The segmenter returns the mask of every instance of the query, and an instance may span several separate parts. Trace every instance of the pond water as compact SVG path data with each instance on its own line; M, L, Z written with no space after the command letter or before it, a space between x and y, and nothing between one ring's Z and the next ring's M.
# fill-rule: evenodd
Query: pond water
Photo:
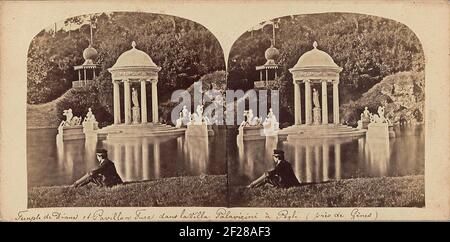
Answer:
M95 139L68 141L62 143L56 142L56 129L39 129L27 130L28 186L69 185L97 165L95 149L101 147L106 148L110 159L114 162L119 174L124 181L137 181L157 178L204 174L215 175L228 173L228 183L232 185L246 185L266 171L273 167L272 152L274 148L283 149L286 153L286 160L290 162L298 179L305 183L359 177L404 176L424 173L424 126L395 127L396 138L386 140L367 140L366 137L347 140L343 139L312 139L304 141L290 142L270 138L259 141L239 141L236 137L236 133L219 128L214 137L204 138L177 137L120 139L99 141Z
M247 185L266 171L273 168L272 153L274 149L281 149L285 151L285 158L292 164L294 172L301 183L315 183L348 178L365 177L400 176L419 174L424 174L424 131L423 126L410 125L394 128L396 137L388 139L368 139L364 138L342 139L312 139L293 142L285 141L280 141L275 138L257 141L243 141L233 137L228 139L229 154L228 158L229 184L234 185Z
M147 180L157 178L206 174L215 175L226 174L226 156L225 151L226 138L225 129L218 129L218 135L208 138L162 137L101 140L92 139L56 142L56 129L36 129L27 131L28 186L37 186L67 185L71 184L90 170L96 167L97 163L95 152L96 148L104 148L108 150L108 156L114 163L121 178L125 181L132 181Z

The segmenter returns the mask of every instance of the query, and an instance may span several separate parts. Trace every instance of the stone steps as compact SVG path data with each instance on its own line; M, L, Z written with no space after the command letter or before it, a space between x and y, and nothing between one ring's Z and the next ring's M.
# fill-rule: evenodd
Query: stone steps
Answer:
M301 125L297 126L291 126L280 131L279 130L279 135L281 138L285 138L289 136L289 138L298 139L309 138L307 139L320 138L326 138L349 137L353 137L364 136L367 130L362 130L354 128L349 126L343 125Z

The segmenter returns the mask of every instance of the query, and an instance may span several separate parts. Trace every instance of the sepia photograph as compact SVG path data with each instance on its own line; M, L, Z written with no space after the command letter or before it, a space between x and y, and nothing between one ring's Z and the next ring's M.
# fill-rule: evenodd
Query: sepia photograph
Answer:
M407 26L392 20L369 15L346 13L323 13L304 15L292 15L268 20L243 33L233 45L228 62L228 87L247 90L249 102L245 99L237 101L246 104L248 121L228 137L230 204L234 206L285 207L419 207L425 206L424 171L424 114L425 87L424 72L425 62L421 43L416 36ZM268 100L253 106L250 99L255 97ZM270 112L262 112L261 105L270 107Z
M226 206L226 187L225 130L205 124L201 116L194 120L183 123L172 122L171 113L175 106L171 98L173 92L185 88L187 95L194 95L193 84L200 82L207 88L220 88L225 85L225 67L222 48L212 33L200 24L179 17L157 14L133 12L106 12L72 17L53 24L37 34L29 45L27 67L27 155L29 207L152 206ZM191 106L184 106L178 119L191 117ZM211 134L201 132L208 127Z
M51 1L6 1L0 3L0 221L224 221L365 221L388 220L448 220L450 215L449 171L450 167L449 131L450 115L448 34L448 2L439 0L426 1L391 1L375 0L357 4L352 1L225 1L209 2L193 0L189 1L115 1L112 5L102 1L79 2ZM211 238L223 232L208 230ZM183 228L184 237L191 231Z

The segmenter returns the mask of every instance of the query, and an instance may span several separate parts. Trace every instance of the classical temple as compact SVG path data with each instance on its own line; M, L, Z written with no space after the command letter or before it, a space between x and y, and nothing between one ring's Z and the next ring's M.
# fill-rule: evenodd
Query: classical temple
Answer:
M184 134L185 129L179 128L164 124L159 123L158 102L158 92L157 88L158 78L158 72L162 69L155 64L148 54L136 48L136 44L133 40L131 49L121 54L114 65L108 69L112 76L113 90L114 124L99 130L99 134L107 134L108 138L115 137L142 137L180 134ZM148 105L147 83L151 83L151 122L149 122Z
M343 70L334 61L330 55L323 51L318 49L318 44L314 41L313 49L303 54L293 68L289 69L293 76L294 96L295 124L280 131L278 135L290 138L308 138L362 136L367 131L364 129L357 129L341 124L339 114L339 73ZM332 85L332 105L329 105L328 94L328 87ZM304 92L304 110L302 113L302 101L301 86L303 86ZM331 106L332 120L329 117L329 106Z

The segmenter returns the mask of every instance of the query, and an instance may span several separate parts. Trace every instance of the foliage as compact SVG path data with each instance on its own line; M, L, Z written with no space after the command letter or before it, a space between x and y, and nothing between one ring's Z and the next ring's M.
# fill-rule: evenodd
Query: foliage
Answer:
M319 49L328 53L343 70L340 74L340 103L343 104L358 98L386 76L403 71L414 71L419 72L424 70L424 57L421 44L415 34L406 26L393 20L367 15L347 13L326 13L322 14L299 15L284 17L277 19L279 28L276 29L276 46L280 51L278 62L282 67L282 72L280 82L281 106L293 114L292 76L288 69L295 65L302 54L312 49L312 43L317 40ZM261 30L246 32L235 42L231 50L228 64L229 70L228 87L234 89L252 89L254 81L259 79L258 73L254 67L265 63L264 52L270 46L272 26L268 25Z
M101 123L106 122L112 122L112 117L105 109L101 104L98 98L98 92L97 88L93 85L87 85L83 87L75 89L71 89L66 93L64 98L57 102L56 106L57 114L61 116L61 120L65 118L62 116L63 110L71 108L74 116L84 117L86 115L88 108L92 108L93 112L95 113L96 119L100 121Z
M136 40L137 48L149 54L153 61L162 68L159 74L158 88L160 100L168 99L173 90L188 87L203 75L218 70L223 70L225 66L222 50L219 43L212 34L204 27L194 22L173 16L147 13L114 12L112 13L101 13L85 16L78 16L65 21L65 25L81 24L80 28L73 30L59 29L54 36L52 30L42 30L31 42L28 55L28 103L35 104L48 102L58 97L71 87L71 81L79 79L72 67L83 63L82 52L89 44L89 26L84 19L92 19L94 28L93 46L98 52L98 58L94 61L101 66L100 72L94 83L98 92L98 101L112 114L112 87L111 78L107 69L113 65L120 54L131 48L131 42Z

